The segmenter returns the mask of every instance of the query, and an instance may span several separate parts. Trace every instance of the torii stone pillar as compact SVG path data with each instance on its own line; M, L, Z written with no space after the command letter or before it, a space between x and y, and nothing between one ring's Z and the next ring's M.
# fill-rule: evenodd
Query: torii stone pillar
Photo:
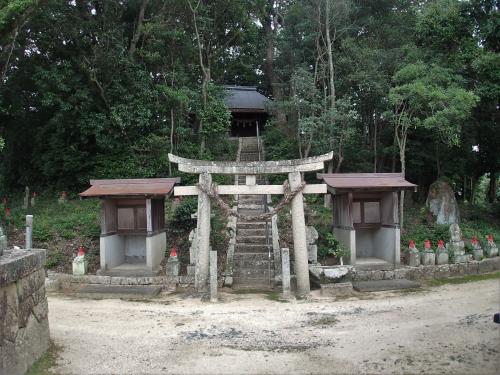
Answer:
M297 293L300 295L305 295L309 294L310 290L307 246L306 235L306 230L304 214L303 197L302 192L298 192L294 197L291 202L292 223L294 250L294 266L297 283ZM291 190L299 188L302 182L301 173L299 172L293 172L288 174L289 181Z
M198 196L197 232L198 244L197 251L198 251L195 270L195 288L200 291L205 290L206 289L209 276L210 241L210 231L211 227L210 222L211 208L211 204L209 196L201 190ZM211 174L207 173L201 173L199 176L199 183L204 189L208 190L211 188L212 180Z

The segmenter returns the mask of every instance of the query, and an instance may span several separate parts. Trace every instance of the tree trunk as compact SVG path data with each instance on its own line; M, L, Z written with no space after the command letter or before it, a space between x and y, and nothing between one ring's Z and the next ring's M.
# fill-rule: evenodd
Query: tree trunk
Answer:
M330 100L332 109L335 105L335 96L334 71L333 59L332 42L330 34L330 0L326 0L325 19L325 26L327 47L328 59L329 78Z
M327 192L328 193L324 195L324 207L327 208L331 208L332 206L332 199L331 194ZM333 161L328 161L327 164L327 173L330 174L332 173L333 169Z
M474 176L472 177L471 178L471 196L470 203L473 205L475 205L476 201L477 187L479 179Z
M142 31L142 26L143 26L145 10L149 1L150 0L143 0L140 7L139 14L136 27L130 44L129 53L130 58L133 59L137 46L137 44L140 38Z
M397 159L396 145L397 141L396 134L395 134L393 142L393 148L392 159L391 172L394 173L395 173L396 169L396 157Z
M435 145L436 156L436 160L437 176L438 180L440 178L442 173L441 166L440 156L439 149L439 145L437 141Z
M173 153L174 143L174 112L173 107L170 111L171 126L170 129L170 153ZM169 163L169 176L172 176L172 168L170 160Z
M274 0L268 0L267 5L268 11L263 15L261 20L265 34L266 46L266 56L264 64L266 76L268 78L274 101L277 103L281 102L283 98L282 88L278 80L277 74L274 69L274 56L277 22L274 22L274 29L273 26L273 22L275 2ZM277 108L274 110L278 126L285 130L286 120L286 116L284 112L281 108Z
M488 199L489 203L495 203L497 199L497 193L499 186L498 176L498 172L490 172L490 180L488 194Z
M2 84L5 80L12 55L15 45L19 31L19 27L16 27L14 32L14 36L10 46L6 61L3 68L2 73L1 80Z
M401 191L401 195L399 204L400 218L400 230L403 231L404 219L404 201L405 193L404 189L402 190ZM401 172L404 178L405 176L405 142L407 140L402 141L402 146L400 150Z
M210 66L205 64L204 55L204 48L201 39L198 27L197 20L197 10L200 3L199 1L196 6L197 7L193 7L191 1L188 0L188 4L192 13L193 21L195 32L196 40L198 48L198 55L200 67L202 74L202 95L203 109L205 109L207 104L208 90L208 84L211 78L210 71ZM200 118L200 121L198 131L200 138L200 156L204 153L205 149L205 138L203 134L203 122Z

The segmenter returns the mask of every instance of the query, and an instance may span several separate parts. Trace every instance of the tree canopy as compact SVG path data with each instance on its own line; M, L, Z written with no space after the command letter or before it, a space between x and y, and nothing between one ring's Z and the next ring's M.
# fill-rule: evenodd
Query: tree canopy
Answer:
M272 115L265 129L267 157L277 159L310 156L333 150L335 157L329 171L383 172L403 170L407 178L420 185L423 194L434 179L447 176L464 199L472 199L482 176L489 176L489 201L497 199L500 167L499 136L500 74L500 17L498 0L379 0L226 0L213 2L205 0L0 0L0 186L3 191L19 190L26 185L39 189L79 190L90 178L153 177L179 173L168 162L168 151L187 157L221 159L233 156L227 135L231 116L223 101L223 85L254 85L274 101L270 109Z

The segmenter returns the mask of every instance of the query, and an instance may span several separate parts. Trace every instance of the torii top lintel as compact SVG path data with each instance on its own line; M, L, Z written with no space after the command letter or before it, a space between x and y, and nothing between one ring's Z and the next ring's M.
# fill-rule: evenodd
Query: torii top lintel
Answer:
M195 173L236 174L250 175L259 174L272 174L296 172L304 172L320 170L324 168L324 162L333 159L333 151L327 154L300 159L296 159L275 161L227 162L229 161L212 161L189 159L183 158L169 153L168 155L170 162L178 164L178 168L180 172Z

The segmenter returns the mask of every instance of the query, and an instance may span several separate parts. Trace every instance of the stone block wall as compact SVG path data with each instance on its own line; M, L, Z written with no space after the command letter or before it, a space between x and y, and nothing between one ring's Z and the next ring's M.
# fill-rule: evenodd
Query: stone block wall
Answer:
M33 249L35 250L6 250L0 258L0 375L11 375L24 374L29 368L49 347L48 306L45 291L45 250Z
M381 280L400 279L421 280L438 279L450 277L488 273L500 270L500 257L493 258L487 258L480 261L472 261L465 263L437 265L430 265L414 267L406 266L392 270L382 271L384 270L363 271L357 270L352 278L356 281Z

